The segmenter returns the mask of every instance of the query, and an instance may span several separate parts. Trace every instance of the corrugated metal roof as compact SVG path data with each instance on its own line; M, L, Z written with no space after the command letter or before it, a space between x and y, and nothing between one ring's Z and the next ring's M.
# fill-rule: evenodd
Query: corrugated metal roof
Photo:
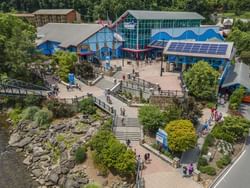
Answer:
M43 15L47 14L49 15L53 14L58 15L64 15L69 13L75 9L40 9L36 11L32 14L38 15L39 14Z
M137 19L152 20L202 20L205 18L199 14L195 12L179 12L161 11L153 11L135 10L128 10L129 13Z
M45 25L39 28L38 27L37 36L41 36L37 44L38 45L39 45L47 41L52 41L59 42L61 47L68 48L66 47L72 46L76 46L104 27L106 27L98 24L81 24L61 23L49 23Z
M225 79L222 85L222 88L232 86L238 84L239 84L247 88L248 89L250 89L250 83L249 79L250 73L250 67L247 65L243 63L236 63L230 67L227 74L226 75Z

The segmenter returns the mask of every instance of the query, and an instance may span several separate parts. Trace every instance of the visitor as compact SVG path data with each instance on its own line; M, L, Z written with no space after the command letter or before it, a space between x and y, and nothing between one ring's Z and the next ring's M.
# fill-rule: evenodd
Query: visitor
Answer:
M125 118L123 116L121 120L122 126L126 125L125 124L125 121L124 123Z
M120 107L120 115L123 116L123 109L124 108Z
M123 81L125 81L125 75L122 76Z
M191 163L188 168L189 175L192 175L193 171L193 164Z
M160 95L161 93L161 88L162 87L158 86L158 91Z
M127 139L126 143L128 148L129 146L130 148L130 143L131 143L130 139Z
M125 108L123 108L122 112L123 110L123 116L125 116Z
M148 162L148 156L146 152L144 155L145 164L146 163Z
M184 178L187 174L187 167L185 166L183 166L183 176Z
M114 77L114 83L116 86L117 82L117 81Z
M133 68L132 73L133 74L135 74L135 70Z

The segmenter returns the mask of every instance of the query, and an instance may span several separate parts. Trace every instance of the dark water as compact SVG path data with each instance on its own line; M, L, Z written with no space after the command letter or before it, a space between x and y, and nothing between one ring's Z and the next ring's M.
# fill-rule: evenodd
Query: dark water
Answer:
M32 180L26 167L22 162L24 158L19 154L15 152L16 151L12 148L8 147L8 144L9 136L7 128L7 124L3 115L0 115L0 188L34 188L38 187L37 183Z

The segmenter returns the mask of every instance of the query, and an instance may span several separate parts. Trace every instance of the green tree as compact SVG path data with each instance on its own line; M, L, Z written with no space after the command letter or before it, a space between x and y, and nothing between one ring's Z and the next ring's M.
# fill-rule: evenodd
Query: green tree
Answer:
M67 82L68 80L68 74L74 72L74 66L77 60L77 58L76 54L68 52L69 51L58 51L53 55L52 60L52 64L54 68L56 73L63 81Z
M248 135L249 131L250 122L244 118L236 116L229 116L224 118L224 121L217 124L216 125L212 131L213 136L217 138L218 139L222 139L228 142L233 143L237 142L238 140L242 139Z
M250 50L248 51L242 51L240 55L241 60L245 63L249 65L250 65Z
M245 93L245 89L242 87L240 87L236 89L232 94L229 99L229 108L233 109L234 110L238 110L240 106L240 105Z
M218 83L219 72L212 68L207 62L201 61L192 66L188 71L184 73L184 79L190 94L199 99L203 99L208 100L214 99L217 91Z
M165 129L168 135L168 144L171 151L178 152L184 152L195 147L197 139L194 127L192 123L188 120L174 120L176 121L172 121L166 125Z
M88 62L85 62L81 63L77 63L76 66L76 74L85 79L90 79L94 78L95 74L94 73L94 69L92 65L90 65L92 64Z
M38 125L42 128L44 128L48 127L49 123L51 122L53 117L53 113L50 111L46 109L42 109L42 110L37 111L34 116L34 120L37 124Z
M86 152L86 148L82 147L81 147L77 148L77 149L75 153L75 159L78 164L82 163L86 160L87 156Z
M150 133L154 134L158 129L159 128L163 126L164 122L164 117L162 113L158 107L151 105L145 105L139 109L139 113L138 115L140 123L143 125L145 131L149 131L147 132Z
M168 105L163 112L164 120L165 118L165 123L169 123L171 121L181 119L182 113L182 109L178 106L174 104L170 105Z
M28 108L24 109L21 116L22 116L22 119L27 120L33 120L34 118L35 113L39 111L40 109L36 106L32 106L30 107L26 107Z
M16 17L9 14L0 14L0 70L0 74L5 73L10 77L14 78L18 78L20 79L28 75L29 75L28 66L33 60L33 56L35 52L35 28L32 26L24 22L20 19Z
M79 111L85 114L95 114L97 109L95 105L92 97L91 97L84 99L79 102L78 107Z

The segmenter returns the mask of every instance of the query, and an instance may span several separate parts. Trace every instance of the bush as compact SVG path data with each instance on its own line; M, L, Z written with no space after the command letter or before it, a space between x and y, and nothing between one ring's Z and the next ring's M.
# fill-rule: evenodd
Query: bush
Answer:
M223 162L221 160L217 160L219 161L216 161L216 166L221 169L224 168Z
M38 125L42 127L43 128L47 127L52 120L53 116L53 113L50 111L46 109L42 109L35 113L34 118L34 120L37 124Z
M89 98L84 99L79 102L78 107L79 111L85 114L91 114L89 115L95 114L97 109L92 98L91 97Z
M77 149L75 153L75 157L76 163L81 164L79 163L83 163L86 159L87 158L86 149L82 147L81 147L77 148Z
M33 120L34 118L35 113L39 111L40 109L36 106L31 106L33 107L29 107L25 109L22 113L22 119L25 120Z
M8 115L10 119L11 119L15 126L19 121L20 121L22 117L21 116L22 110L19 108L16 108L12 109Z
M102 188L103 187L96 183L91 183L84 186L83 188ZM82 188L82 187L81 187Z
M47 102L47 105L48 109L52 111L53 112L53 116L57 118L67 117L71 117L75 114L76 110L74 109L73 105L62 103L56 100L51 100Z
M200 167L205 166L209 165L208 164L207 159L203 157L200 157L198 161L198 169L200 169Z
M206 166L201 166L199 170L203 173L207 174L211 176L217 175L216 174L216 169L213 167L208 165Z
M126 146L118 141L110 131L105 130L101 130L91 139L90 146L90 147L93 151L93 158L95 163L105 169L106 168L111 169L120 175L125 176L130 176L134 175L136 169L135 156L132 150L127 148Z
M245 93L245 89L243 87L239 87L241 88L236 89L232 94L230 97L229 102L229 107L233 110L238 110L240 106L242 99L243 98Z
M24 102L25 106L29 107L30 106L41 106L42 101L43 101L42 97L33 95L27 95L29 96L25 97Z
M209 147L213 146L215 141L215 139L213 135L212 134L208 134L206 138L205 137L205 141Z

